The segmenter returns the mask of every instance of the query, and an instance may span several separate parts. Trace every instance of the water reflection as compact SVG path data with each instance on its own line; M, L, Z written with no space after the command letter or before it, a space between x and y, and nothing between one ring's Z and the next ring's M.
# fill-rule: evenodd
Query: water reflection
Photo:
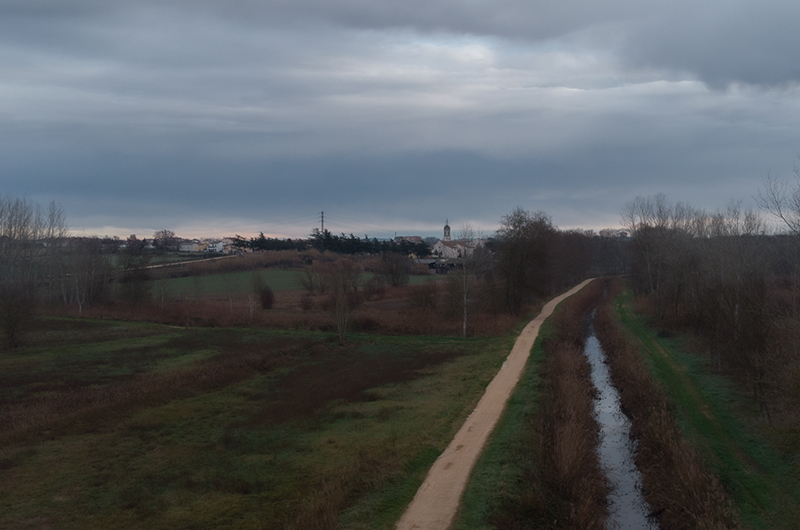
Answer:
M641 493L641 475L634 462L635 445L630 438L630 421L621 411L618 392L611 382L605 354L595 334L592 325L584 350L590 364L592 381L598 392L595 402L595 414L601 430L600 442L598 449L601 465L605 471L611 487L609 495L609 529L657 529L658 525L652 518L648 518L649 508Z

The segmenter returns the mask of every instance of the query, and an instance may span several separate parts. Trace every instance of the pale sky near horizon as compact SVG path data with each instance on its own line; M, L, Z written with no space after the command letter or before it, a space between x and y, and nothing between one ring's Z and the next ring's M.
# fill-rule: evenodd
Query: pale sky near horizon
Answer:
M622 205L638 196L663 192L671 199L714 211L736 198L749 207L768 173L790 179L800 148L800 3L785 1L650 1L411 0L404 2L349 0L208 1L0 0L0 193L62 204L74 233L148 237L157 229L170 228L182 236L255 235L305 236L317 225L324 210L328 230L362 236L439 235L446 218L455 229L467 223L489 235L515 207L548 212L560 228L618 226Z

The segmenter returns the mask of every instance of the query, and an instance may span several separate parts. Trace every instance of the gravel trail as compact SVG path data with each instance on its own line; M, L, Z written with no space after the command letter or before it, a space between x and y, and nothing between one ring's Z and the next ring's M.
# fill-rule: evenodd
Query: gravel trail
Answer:
M488 386L477 406L467 419L450 444L435 462L414 498L396 526L396 530L446 530L451 524L467 481L489 435L494 428L524 368L541 325L552 313L558 303L577 292L592 280L586 280L569 291L548 302L541 311L523 330L517 339L511 352L498 373Z

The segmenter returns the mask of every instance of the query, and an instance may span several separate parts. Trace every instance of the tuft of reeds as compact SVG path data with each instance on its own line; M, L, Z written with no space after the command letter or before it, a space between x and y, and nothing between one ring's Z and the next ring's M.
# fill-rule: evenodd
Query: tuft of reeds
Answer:
M611 303L622 288L622 280L614 279L604 300L595 315L595 331L608 357L613 382L619 392L623 411L631 420L637 444L636 463L642 473L643 493L654 514L658 517L661 528L665 530L683 528L716 529L732 529L741 527L722 486L716 476L707 470L703 462L682 436L664 391L650 373L638 349L620 328L614 317Z

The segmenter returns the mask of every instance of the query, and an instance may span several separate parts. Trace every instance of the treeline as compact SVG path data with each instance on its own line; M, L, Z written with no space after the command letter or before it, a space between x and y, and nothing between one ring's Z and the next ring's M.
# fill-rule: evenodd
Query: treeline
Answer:
M352 301L385 287L400 287L408 281L408 274L429 272L426 265L413 263L412 259L428 256L431 250L425 243L402 240L385 241L315 230L309 239L300 241L269 239L262 234L249 240L238 238L239 246L278 252L248 254L244 257L155 268L151 266L160 249L175 247L175 234L166 230L157 233L151 246L133 236L126 240L68 237L64 212L55 202L46 209L26 199L0 198L0 338L10 347L17 345L25 323L31 323L35 308L69 306L81 316L87 306L107 307L119 312L128 308L141 312L142 305L158 303L162 313L170 304L170 279L179 276L210 274L274 267L296 268L311 294L324 290L325 281L314 281L329 270L339 271L338 260L349 259L341 267L374 274L375 278L346 296ZM447 297L448 313L459 316L463 335L467 335L471 314L520 316L534 303L591 275L624 273L627 243L619 238L597 236L590 232L559 230L547 214L518 209L501 219L501 228L483 246L473 234L461 243L472 249L465 258L453 262L445 292L435 293L433 288L428 288L421 306L431 307L430 298ZM227 304L233 306L233 290Z
M318 250L350 255L367 254L380 254L388 252L424 257L430 255L431 249L423 242L416 243L405 240L379 240L375 238L369 239L366 235L363 239L352 234L348 236L344 234L336 235L327 230L314 229L309 239L290 239L268 238L261 232L259 236L247 239L237 235L235 242L235 246L255 251L306 250Z
M501 219L501 227L487 245L493 260L491 267L486 268L485 281L492 283L496 294L510 313L518 315L536 299L547 297L576 284L587 277L623 273L627 270L628 241L619 238L598 236L590 231L562 231L555 227L550 216L543 212L528 212L521 208L517 209Z
M670 204L662 194L654 197L640 197L626 205L622 216L633 236L631 248L631 281L636 293L645 297L653 314L662 324L685 327L702 338L704 347L717 367L730 373L750 389L764 416L769 418L778 410L782 416L796 406L800 397L792 390L800 385L798 346L800 342L800 323L798 311L798 290L800 279L798 239L796 235L768 235L764 221L756 211L742 209L736 204L731 204L727 209L710 213L681 203Z
M109 253L117 248L110 249L107 241L96 238L68 238L65 214L60 206L53 202L45 208L27 198L0 197L0 338L6 347L14 347L19 344L22 334L30 323L37 307L47 305L76 305L80 313L86 304L106 301L117 294L136 301L142 300L147 293L143 283L138 280L148 277L145 270L149 260L143 248L135 245L117 252L116 265L112 263Z
M79 257L61 252L60 244L66 233L63 211L53 202L46 209L26 199L0 196L0 330L6 347L16 346L20 339L21 326L29 320L34 310L34 300L59 296L67 300L72 294L71 286L67 280L67 272L71 263Z

